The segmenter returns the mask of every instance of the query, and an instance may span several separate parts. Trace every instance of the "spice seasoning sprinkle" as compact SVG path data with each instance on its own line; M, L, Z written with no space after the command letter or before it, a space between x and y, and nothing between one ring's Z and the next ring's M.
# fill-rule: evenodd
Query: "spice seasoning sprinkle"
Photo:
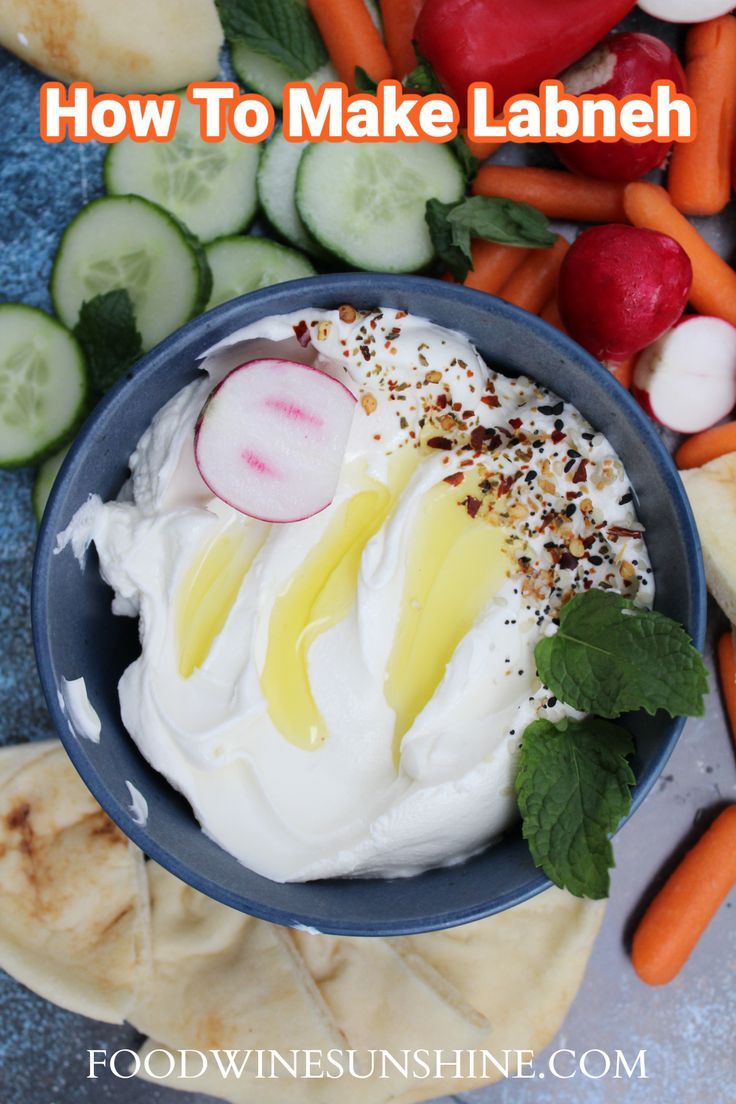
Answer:
M419 451L438 466L440 480L458 489L457 504L477 523L503 528L512 576L522 578L518 591L529 618L539 627L558 621L560 609L574 594L593 586L614 588L632 597L651 578L640 524L635 513L634 496L621 465L604 436L592 430L577 411L524 377L507 378L466 355L457 355L458 341L426 340L427 331L403 312L361 312L344 304L328 341L349 359L351 376L365 381L357 398L387 453L405 446ZM318 320L306 334L307 342L317 337ZM384 419L394 415L393 429Z

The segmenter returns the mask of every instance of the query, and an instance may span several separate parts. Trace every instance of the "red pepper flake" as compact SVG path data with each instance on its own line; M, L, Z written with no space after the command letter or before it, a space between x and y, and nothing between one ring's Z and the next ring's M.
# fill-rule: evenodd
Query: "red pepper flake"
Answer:
M485 395L481 397L480 401L484 404L491 408L498 408L500 405L500 399L495 395Z
M564 432L555 429L551 435L550 439L553 444L557 444L566 438L566 434Z
M586 459L582 459L573 476L572 479L573 484L577 484L585 481L587 477L587 466L588 462Z
M446 477L445 477L443 481L453 486L457 486L463 482L464 478L464 473L460 471L455 473Z
M481 504L481 500L473 496L467 496L463 504L465 505L467 512L471 518L475 518L479 511Z
M471 431L470 438L470 445L474 451L480 451L485 443L486 431L483 426L479 426Z
M439 449L448 451L452 449L452 441L448 438L440 436L427 439L427 446L430 448Z
M462 407L462 403L458 402L456 402L452 404L452 409L457 412L461 411Z
M509 420L509 425L515 429L519 429L523 423L521 418L513 418Z
M408 316L408 312L401 310L395 312L395 319L399 320Z
M643 531L639 530L636 530L614 525L615 526L609 526L607 530L608 535L614 537L641 537Z
M305 348L308 347L311 342L311 337L308 326L305 320L301 320L299 323L293 326L295 336L300 346Z
M444 394L440 394L437 398L436 405L438 409L444 409L447 405L447 398Z
M500 477L498 491L499 497L502 497L508 494L512 487L514 482L513 476L504 475Z
M369 345L365 344L359 345L359 347L364 359L368 362L371 360L371 354Z

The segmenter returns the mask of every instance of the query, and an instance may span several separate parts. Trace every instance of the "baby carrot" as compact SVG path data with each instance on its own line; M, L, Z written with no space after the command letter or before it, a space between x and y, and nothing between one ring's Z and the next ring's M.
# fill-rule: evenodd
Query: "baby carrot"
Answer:
M731 805L721 813L679 864L649 906L634 935L631 955L634 968L641 980L651 985L661 985L671 981L685 964L702 934L724 899L736 882L736 805Z
M736 420L723 425L717 426L695 435L686 440L675 453L675 459L678 469L683 470L700 467L714 459L731 452L736 452Z
M558 236L554 245L548 248L532 250L503 285L499 294L501 298L535 314L541 310L556 287L561 264L570 244L562 236Z
M464 281L466 287L497 295L511 275L523 262L529 251L522 248L502 245L484 240L474 240L471 248L473 263L473 268Z
M636 357L632 356L625 360L620 362L604 362L604 365L624 388L629 390L632 384Z
M723 634L718 640L717 651L718 666L722 691L730 726L732 737L736 745L736 630L732 630Z
M685 214L707 216L720 212L729 201L731 192L731 170L736 134L736 17L725 15L720 18L697 24L688 32L686 43L686 64L687 90L697 108L698 130L695 140L688 143L675 143L668 176L667 187L674 205Z
M572 219L577 221L606 223L626 221L623 200L623 185L577 176L567 172L535 167L490 165L480 169L473 184L473 192L478 195L497 196L531 204L550 218Z
M355 75L356 67L361 67L376 82L390 78L393 73L391 62L385 46L363 0L308 0L308 5L323 38L330 58L340 78L352 92L356 92Z
M479 161L484 161L492 155L505 144L503 141L496 141L484 142L470 139L466 130L462 129L462 135L472 155Z
M667 192L660 186L643 181L625 186L624 201L627 216L634 225L658 231L674 238L688 252L693 268L693 282L690 301L699 313L714 315L736 324L736 273L703 238L694 227L672 204Z
M559 308L556 288L545 304L540 312L540 317L544 320L564 333L568 333L562 321Z
M424 0L380 0L380 6L386 45L397 79L401 79L417 66L417 58L413 43L415 25Z

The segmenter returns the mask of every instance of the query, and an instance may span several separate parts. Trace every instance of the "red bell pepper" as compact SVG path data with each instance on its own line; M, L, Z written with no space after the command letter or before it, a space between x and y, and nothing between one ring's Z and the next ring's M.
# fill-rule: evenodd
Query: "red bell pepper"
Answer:
M595 46L634 6L635 0L426 0L416 25L415 36L420 53L432 66L441 84L458 105L464 117L468 86L475 81L487 81L494 86L496 111L501 111L506 100L515 93L536 92L542 80L553 78Z

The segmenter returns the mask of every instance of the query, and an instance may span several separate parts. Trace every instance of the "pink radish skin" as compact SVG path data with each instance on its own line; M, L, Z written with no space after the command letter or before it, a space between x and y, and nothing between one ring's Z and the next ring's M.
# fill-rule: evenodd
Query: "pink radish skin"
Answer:
M671 80L679 92L685 90L685 74L677 56L667 45L651 35L634 32L626 32L609 36L589 54L560 77L567 91L578 96L584 93L607 94L619 99L635 94L650 94L653 81ZM574 172L615 182L630 182L640 178L664 162L672 145L653 141L635 143L624 139L614 143L594 142L557 143L553 147L560 161Z
M733 0L640 0L638 6L646 13L667 22L676 23L698 23L719 17L730 12L733 7Z
M736 405L736 327L722 319L705 316L689 316L639 355L634 372L633 393L645 410L659 423L677 432L691 434L706 430L728 416Z
M211 392L195 427L195 458L200 475L213 494L244 515L271 523L286 523L304 520L325 509L332 502L338 483L357 400L344 384L315 367L281 359L259 359L243 364L231 371Z
M682 247L670 237L653 231L620 224L610 224L589 229L579 236L567 253L560 271L558 301L563 322L571 336L600 360L621 361L647 347L678 321L686 306L692 282L692 264Z

